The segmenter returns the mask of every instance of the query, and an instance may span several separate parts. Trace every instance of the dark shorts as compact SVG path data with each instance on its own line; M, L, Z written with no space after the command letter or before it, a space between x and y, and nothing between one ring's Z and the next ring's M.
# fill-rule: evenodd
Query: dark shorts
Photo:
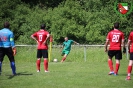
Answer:
M10 61L10 62L14 62L15 60L14 59L13 52L11 47L7 48L0 47L0 61L2 62L4 58L5 55L7 55Z
M130 60L133 60L133 53L130 53Z
M44 49L38 49L37 52L37 58L43 58L41 57L45 58L48 58L48 50Z
M112 57L115 56L115 59L121 60L122 58L122 54L121 50L110 50L108 51L108 55L110 58L114 58Z

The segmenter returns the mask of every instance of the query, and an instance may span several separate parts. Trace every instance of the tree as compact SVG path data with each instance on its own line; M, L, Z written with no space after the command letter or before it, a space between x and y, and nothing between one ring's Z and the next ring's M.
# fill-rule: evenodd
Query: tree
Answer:
M55 0L31 0L11 0L1 0L0 3L3 3L0 8L1 13L0 14L0 19L1 23L5 21L10 21L11 25L11 29L12 29L15 35L15 40L17 44L35 44L35 42L30 39L30 35L36 31L40 30L40 24L45 23L47 27L46 29L53 35L54 40L54 44L59 44L63 42L64 41L63 37L68 36L70 40L71 39L72 39L83 44L104 44L106 37L107 33L111 30L114 22L119 22L120 24L120 30L124 32L126 38L126 40L128 36L130 31L132 30L133 12L130 14L126 16L121 16L115 12L114 8L114 4L115 0ZM1 29L3 26L3 24L1 24L0 25ZM124 3L127 0L123 0Z

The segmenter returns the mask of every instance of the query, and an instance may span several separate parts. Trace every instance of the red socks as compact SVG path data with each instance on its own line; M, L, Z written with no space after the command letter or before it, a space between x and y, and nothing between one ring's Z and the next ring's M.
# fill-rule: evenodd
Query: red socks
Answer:
M120 64L118 63L116 63L116 67L115 72L117 75L119 68Z
M39 58L36 62L37 70L41 71L40 70L40 60Z
M48 60L46 58L44 61L44 70L47 71L48 71Z
M108 64L111 72L113 72L114 71L113 64L112 60L108 60Z
M132 66L128 66L127 73L130 74L131 74L132 68Z
M64 57L63 56L62 61L65 61L66 57Z
M108 64L110 68L110 71L113 72L114 71L113 64L112 60L108 60ZM120 65L119 63L116 63L115 73L117 74L119 69Z
M41 71L40 70L40 66L41 60L39 58L36 62L37 70ZM47 71L48 71L48 60L44 60L44 70Z

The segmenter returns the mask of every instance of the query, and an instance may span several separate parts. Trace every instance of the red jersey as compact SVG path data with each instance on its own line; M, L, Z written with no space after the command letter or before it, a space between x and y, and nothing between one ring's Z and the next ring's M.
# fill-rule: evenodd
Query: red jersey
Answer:
M131 32L130 33L128 40L128 41L132 41L131 42L130 52L133 52L133 31Z
M109 50L121 50L121 43L123 39L124 41L124 36L123 32L119 31L121 30L113 29L115 30L110 31L108 34L106 39L109 40L110 44Z
M37 38L38 44L37 50L38 49L48 49L48 45L43 43L46 39L48 34L49 34L49 32L45 30L41 29L40 31L36 32L33 34L32 35Z

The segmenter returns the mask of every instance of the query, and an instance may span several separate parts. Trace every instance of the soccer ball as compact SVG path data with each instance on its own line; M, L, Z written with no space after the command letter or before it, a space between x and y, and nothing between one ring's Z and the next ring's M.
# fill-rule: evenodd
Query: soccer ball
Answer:
M54 58L53 62L57 62L59 60L55 59Z

